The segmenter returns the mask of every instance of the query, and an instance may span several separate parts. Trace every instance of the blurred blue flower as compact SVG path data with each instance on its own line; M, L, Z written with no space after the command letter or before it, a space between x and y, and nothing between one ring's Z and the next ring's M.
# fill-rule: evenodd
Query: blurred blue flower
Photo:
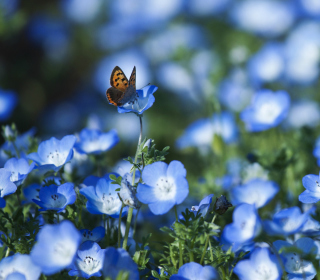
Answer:
M33 201L33 199L39 199L39 192L42 187L40 184L34 183L23 189L23 193L26 200L24 203L32 203Z
M38 165L38 169L45 170L53 170L56 172L67 162L71 160L73 156L73 147L76 141L76 137L72 135L68 135L59 140L53 137L49 140L44 141L39 145L37 153L32 153L28 155L28 159L32 160Z
M198 16L205 16L218 15L224 11L232 1L230 0L217 0L215 1L197 0L186 1L188 11L190 14Z
M88 1L84 0L62 0L60 3L63 11L69 18L76 22L81 23L87 23L91 21L97 17L97 15L101 9L103 4L103 0L92 0Z
M176 146L180 149L191 147L197 147L202 148L211 146L215 135L220 135L226 144L230 144L236 141L238 137L238 129L233 115L229 112L223 112L221 113L213 114L212 118L202 119L196 121L187 127L183 135L178 138L176 142Z
M284 262L284 266L285 270L288 274L288 279L301 280L312 280L317 273L311 261L308 261L302 258L304 258L311 255L315 258L318 253L318 248L313 239L306 237L304 237L297 240L292 244L286 241L278 240L272 243L277 250L282 258ZM289 249L291 251L285 251Z
M2 121L2 122L7 120L11 117L12 113L16 106L18 101L18 98L16 93L12 91L0 89L0 121ZM0 6L1 8L1 4L0 2Z
M283 75L284 70L285 66L285 60L283 46L278 43L269 42L263 46L256 54L251 57L248 63L248 71L250 78L255 85L259 86L262 84L267 83L278 81Z
M105 230L102 226L98 226L100 227L97 227L92 230L84 229L80 230L82 237L81 243L82 243L86 241L90 241L97 242L97 243L101 241L105 235Z
M313 156L316 157L318 166L320 166L320 137L318 137L316 141L315 146L313 152Z
M301 230L301 232L303 235L310 236L319 236L320 234L320 222L316 221L316 220L309 216L307 220Z
M34 245L30 254L32 261L37 265L41 267L41 271L46 275L51 275L60 271L65 268L69 267L73 262L76 255L77 250L81 240L81 236L79 232L73 224L69 220L64 220L59 224L51 225L47 224L42 227L37 235L37 241L35 245Z
M174 205L181 204L187 196L189 192L188 182L186 179L186 170L181 162L177 161L172 161L169 165L163 162L156 162L146 166L143 170L142 175L143 184L139 183L137 189L137 197L139 201L145 204L148 204L149 208L153 214L159 215L167 213Z
M103 267L103 273L104 277L109 277L113 280L117 280L116 279L120 271L129 273L129 278L127 279L134 280L139 280L140 278L137 264L134 262L126 250L122 249L115 249L114 247L110 247L105 249L105 257Z
M253 91L249 85L247 77L247 73L242 69L236 68L219 84L218 91L218 97L221 103L229 109L233 111L238 112L242 110L246 106L250 103L251 98Z
M289 111L290 105L290 97L288 93L284 91L280 91L274 92L273 91L264 89L259 91L254 95L250 106L249 106L243 110L240 116L242 120L245 124L248 131L252 132L256 132L266 130L276 126L282 122L287 115Z
M66 183L59 186L53 185L42 187L39 192L39 198L40 200L33 199L33 203L34 202L41 207L39 211L43 211L52 210L57 211L57 213L59 213L64 210L66 206L74 203L76 199L76 193L74 189L74 185L71 183Z
M32 163L29 165L27 160L23 158L17 159L19 158L11 158L5 163L4 168L10 171L11 175L10 180L18 186L20 186L28 175L34 168L36 163Z
M272 254L268 248L255 248L250 255L249 259L242 260L238 262L234 268L234 273L238 276L240 280L254 280L261 279L276 280L280 280L282 275L282 270L277 258L274 254Z
M314 208L309 209L306 213L301 213L301 210L297 207L292 207L290 208L282 209L273 216L272 220L264 220L263 223L264 230L270 235L278 235L287 236L296 233L300 232L300 231L308 219L310 214L314 211Z
M273 37L281 35L287 31L291 26L294 22L295 18L295 13L293 5L289 2L280 1L260 0L245 0L243 1L239 1L235 3L230 12L231 19L235 24L238 27L249 32L250 32L267 37Z
M13 15L17 9L20 1L18 0L1 0L0 3L0 9L1 14L5 16L6 17Z
M111 75L113 68L117 65L122 69L128 78L131 73L133 66L135 65L137 70L136 81L136 89L149 83L151 79L150 75L149 66L149 62L146 57L144 53L139 49L135 48L131 48L103 58L98 64L95 71L94 76L94 83L96 88L100 92L105 96L106 91L110 86L108 77Z
M199 205L200 206L193 206L191 207L191 211L197 213L201 213L201 214L203 217L206 216L207 212L208 211L210 206L212 202L212 197L213 199L214 194L211 194L202 199Z
M119 175L115 173L107 173L103 178L99 179L95 185L91 185L81 189L80 193L86 197L87 199L86 207L89 212L93 214L106 214L114 218L120 217L119 216L122 204L122 203L118 196L118 192L115 190L119 188L119 186L115 184L112 184L112 180L109 177L109 175L113 174L118 177ZM127 209L128 208L124 208L122 214L126 213Z
M320 2L316 0L295 0L294 2L296 5L300 15L312 18L319 20L320 18Z
M1 208L5 207L6 203L4 199L2 198L5 196L13 193L17 190L17 186L10 180L11 176L11 171L7 170L8 169L1 168L0 171L0 208Z
M307 86L317 81L319 76L319 69L320 57L318 51L320 47L320 27L318 21L302 21L295 29L291 31L285 42L286 67L285 72L285 79L291 84L296 84L303 85Z
M243 203L254 204L257 209L262 207L269 203L272 199L279 191L279 186L274 182L265 180L258 178L257 179L253 179L245 183L246 184L239 185L231 190L231 195L232 199L231 200L232 204L237 205Z
M0 263L0 275L1 279L12 280L35 280L39 279L41 272L41 271L40 267L34 264L29 255L22 255L18 253L17 254L2 259Z
M303 185L306 189L303 193L299 195L299 201L301 201L303 203L315 203L319 201L320 199L320 172L319 175L310 174L303 177L302 182Z
M233 213L233 223L226 225L222 233L223 237L227 242L232 243L244 243L251 242L259 233L261 229L261 223L256 209L254 205L244 203L237 206Z
M155 97L153 96L154 92L159 88L153 85L150 85L136 91L138 96L136 97L138 98L133 101L133 104L127 103L122 106L123 107L118 107L118 112L121 113L128 113L132 112L141 115L146 110L150 108L153 104L155 100Z
M86 241L81 244L77 252L77 256L74 263L71 267L71 271L70 269L69 274L71 276L76 276L83 277L87 279L94 276L99 278L101 275L101 270L103 266L105 254L105 249L101 249L99 245L92 241Z
M110 130L109 132L103 133L102 131L95 129L90 129L84 128L80 133L79 137L79 141L74 146L76 150L80 153L85 154L83 153L92 154L100 154L112 148L119 142L119 138L116 130Z
M177 274L173 274L170 278L170 280L191 280L195 279L200 280L212 280L219 279L218 274L215 269L211 266L207 265L208 266L203 266L199 264L194 262L189 262L191 263L187 263L180 267Z

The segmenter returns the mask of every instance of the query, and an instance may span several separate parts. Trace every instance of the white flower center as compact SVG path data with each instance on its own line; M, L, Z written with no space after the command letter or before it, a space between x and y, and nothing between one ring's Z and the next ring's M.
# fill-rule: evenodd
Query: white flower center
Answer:
M11 182L15 182L18 181L19 177L19 172L12 171L11 173L10 180Z
M275 275L274 277L275 271L271 271L273 270L269 267L264 265L265 264L260 264L255 270L255 271L259 276L258 280L266 280L275 279Z
M170 177L160 177L157 182L154 190L155 192L156 197L160 200L164 200L164 201L173 199L175 197L176 193L176 187L174 179Z
M109 194L103 193L102 199L103 205L103 212L110 215L111 214L113 214L118 211L119 207L121 207L121 203L122 204L117 194L112 195L110 192Z
M64 207L67 201L67 200L64 195L58 194L53 194L52 196L51 194L49 205L51 206L49 207L56 208L60 208Z
M67 156L65 153L62 153L57 150L49 152L46 157L49 164L54 164L56 166L60 166L64 164Z
M70 263L74 255L74 253L71 248L68 247L66 243L67 242L59 242L55 244L53 248L53 252L56 256L55 260L57 260L57 262L62 264L69 263Z
M257 117L257 121L268 124L269 123L273 123L278 116L279 116L281 112L281 108L278 103L272 102L268 102L270 103L265 103L258 109L256 119Z
M286 256L286 260L285 267L287 272L292 273L297 273L301 274L313 271L314 269L312 263L308 261L303 260L299 255L295 253L291 253Z
M82 262L78 262L78 264L80 269L88 274L92 274L100 270L101 268L101 263L100 261L95 259L91 256L86 256L84 260Z
M83 234L82 234L85 239L90 240L91 239L93 235L92 231L88 230L88 231L83 232Z

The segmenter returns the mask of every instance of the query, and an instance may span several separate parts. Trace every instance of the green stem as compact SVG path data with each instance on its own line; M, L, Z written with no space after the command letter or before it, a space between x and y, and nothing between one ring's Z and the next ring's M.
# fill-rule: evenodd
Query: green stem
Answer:
M207 250L209 240L209 236L208 234L205 242L205 243L203 252L201 257L200 264L201 265L202 265L204 258L205 254ZM212 223L214 223L215 219L217 214L215 214L211 222Z
M183 264L182 249L181 239L180 241L179 239L179 269ZM178 222L177 207L175 204L174 208L175 210L176 222Z
M60 223L60 218L58 213L56 214L57 216L57 222Z
M17 155L17 158L20 158L20 153L15 143L15 141L10 142L12 143L15 151Z
M10 248L8 247L6 252L5 257L8 257L10 253Z
M139 150L140 144L141 146L142 136L142 118L143 117L139 116L140 124L140 133L137 147L135 157L133 170L132 181L132 186L134 186L135 182L135 176L136 166ZM132 218L133 208L129 207L129 209L127 217L126 228L123 244L122 248L126 250L128 237Z
M136 231L136 227L138 218L138 213L139 215L140 208L138 208L137 211L135 218L133 232L133 238L134 236Z
M209 240L209 244L211 259L212 262L214 258L213 255L212 248L210 238Z
M124 206L123 202L122 205L119 216L118 227L118 248L122 247L121 246L121 221L122 213Z

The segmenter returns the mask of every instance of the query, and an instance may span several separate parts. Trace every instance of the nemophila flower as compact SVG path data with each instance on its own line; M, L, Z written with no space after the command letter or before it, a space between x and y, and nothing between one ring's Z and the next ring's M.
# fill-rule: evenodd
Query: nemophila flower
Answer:
M92 230L84 229L80 230L81 236L82 236L81 243L86 242L84 241L89 241L98 242L102 240L105 235L105 230L102 226L98 226L100 227L97 227Z
M37 164L39 169L50 170L58 171L64 164L72 159L73 155L73 147L76 141L76 137L72 135L68 135L59 140L53 137L50 140L44 141L39 145L37 153L32 153L28 155L28 158L32 160Z
M202 213L200 214L204 217L207 213L212 202L212 198L214 195L215 194L211 194L202 199L201 201L199 205L200 206L192 206L190 210L196 213Z
M115 249L114 247L110 247L106 249L105 250L105 257L103 267L103 273L104 277L109 277L113 280L117 280L116 279L120 271L128 273L129 275L128 279L133 280L138 280L139 278L139 273L137 264L134 262L126 250L122 249Z
M237 140L238 130L234 118L232 114L228 112L221 112L223 113L213 115L212 118L202 119L196 121L189 126L185 131L183 135L178 138L176 142L176 146L180 149L191 147L197 147L201 148L211 146L215 135L221 136L224 142L228 144L235 142Z
M80 193L86 197L87 199L86 207L89 212L93 214L105 214L109 215L114 218L120 217L119 216L122 204L121 200L119 198L118 193L116 189L120 188L115 184L110 183L113 181L109 178L109 174L113 174L118 177L119 175L115 173L108 173L102 178L93 186L91 185L81 189ZM127 208L123 209L123 213L127 212Z
M122 178L121 185L121 186L119 194L121 198L124 205L128 206L132 208L139 208L141 207L141 203L138 200L136 196L136 189L132 187L131 182L130 184L131 179L131 175L128 173Z
M302 182L303 185L306 189L303 193L299 195L299 201L301 201L303 203L315 203L319 201L320 199L320 172L319 175L310 174L303 177Z
M28 199L23 203L29 203L33 202L34 199L39 199L39 192L42 187L41 185L34 183L23 189L23 193L25 198Z
M316 220L309 216L307 220L301 230L301 232L303 235L310 236L318 236L320 233L320 222L316 221Z
M59 186L53 185L42 187L39 192L39 198L40 200L33 199L33 203L34 202L41 207L39 211L43 211L52 210L57 211L57 214L58 213L64 210L67 205L73 204L76 200L76 193L74 189L74 185L71 183L66 183Z
M4 90L0 89L0 121L5 121L10 118L11 115L13 111L17 104L18 98L17 99L17 95L15 92L8 90Z
M293 207L281 210L274 215L272 220L267 220L263 221L263 226L266 232L271 235L280 235L287 236L299 232L302 228L306 222L309 216L314 210L314 208L309 209L306 213L301 213L301 210L297 207Z
M278 261L276 256L272 254L268 248L255 248L252 252L249 259L242 260L238 262L234 268L234 273L238 276L240 280L266 280L264 279L273 280L280 280L282 275L281 267Z
M312 18L319 19L320 17L320 4L318 1L314 0L298 0L294 2L296 3L299 13L303 16L307 16Z
M181 204L187 196L189 192L188 183L186 179L186 170L181 162L177 161L172 161L169 165L163 162L156 162L146 166L143 170L142 175L143 184L139 183L137 190L137 197L141 203L147 204L152 213L158 215L167 213L174 205Z
M101 276L101 270L103 266L105 254L105 249L101 249L99 245L92 241L86 241L81 244L77 252L77 256L71 270L69 272L69 276L78 276L83 277L87 279L94 276L99 277Z
M270 90L263 89L259 91L254 95L250 106L249 106L242 112L240 116L242 120L245 124L248 131L252 132L256 132L266 130L276 126L282 122L287 115L289 111L290 103L290 97L286 91L280 91L274 92Z
M252 241L254 237L258 235L261 229L261 223L256 209L254 205L244 203L236 207L233 213L233 223L226 225L223 231L223 238L230 243L244 243Z
M102 131L95 129L89 129L85 128L80 132L79 137L79 141L75 144L75 148L79 153L94 154L100 154L103 152L105 152L113 147L119 142L119 138L116 130L113 129L106 133L103 133Z
M315 257L318 253L318 248L313 239L306 237L304 237L299 239L292 244L286 241L278 240L272 243L278 251L283 260L285 269L288 274L288 279L303 280L312 280L317 273L311 261L304 260L303 258L307 257L307 255Z
M264 206L269 203L272 198L279 192L279 186L274 182L261 179L253 179L243 185L239 185L231 190L231 195L232 199L231 200L234 205L237 205L243 203L254 204L256 208L260 208Z
M155 100L155 98L153 95L158 88L159 87L157 87L153 85L148 85L141 89L137 90L136 89L137 97L133 102L134 103L127 103L120 107L118 107L118 112L121 113L128 113L132 112L141 115L141 114L152 106Z
M5 207L6 203L4 199L2 198L5 196L13 193L17 190L17 186L10 180L11 176L11 172L9 170L2 168L0 170L0 208L1 208Z
M22 255L18 253L14 255L9 257L3 258L0 263L0 279L23 280L35 280L39 279L41 272L41 270L39 266L35 265L29 255Z
M69 267L73 262L76 255L77 250L81 240L81 235L79 232L71 222L67 220L63 220L60 224L51 225L47 224L42 227L39 232L37 236L37 241L35 245L34 245L30 254L32 261L37 265L41 267L41 271L46 275L50 275L58 272L65 268Z
M10 171L11 175L10 180L16 184L17 186L21 185L30 172L34 169L36 163L32 163L29 165L27 160L23 158L18 159L16 158L11 158L5 163L4 168Z
M318 166L320 166L320 137L318 137L316 141L314 150L313 151L313 156L316 157Z
M268 43L262 47L255 55L250 58L248 65L248 72L252 81L258 86L265 83L274 82L278 80L283 74L285 66L285 60L283 46L279 44L275 43Z
M277 1L259 0L260 1L252 0L247 0L238 2L232 7L231 14L231 18L234 23L240 28L253 33L267 37L274 37L283 34L294 22L295 16L295 12L292 5L290 3Z
M194 262L190 262L185 264L179 268L178 273L171 276L169 280L212 280L219 279L218 275L215 269L211 266L203 266L199 264Z

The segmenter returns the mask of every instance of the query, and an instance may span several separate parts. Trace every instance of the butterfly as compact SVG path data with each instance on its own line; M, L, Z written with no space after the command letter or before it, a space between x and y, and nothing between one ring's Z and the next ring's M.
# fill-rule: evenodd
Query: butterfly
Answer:
M111 74L110 81L111 87L106 91L106 95L109 102L113 105L118 106L122 106L126 104L133 104L137 98L136 85L136 67L134 67L130 77L129 81L120 67L116 66L113 70Z

